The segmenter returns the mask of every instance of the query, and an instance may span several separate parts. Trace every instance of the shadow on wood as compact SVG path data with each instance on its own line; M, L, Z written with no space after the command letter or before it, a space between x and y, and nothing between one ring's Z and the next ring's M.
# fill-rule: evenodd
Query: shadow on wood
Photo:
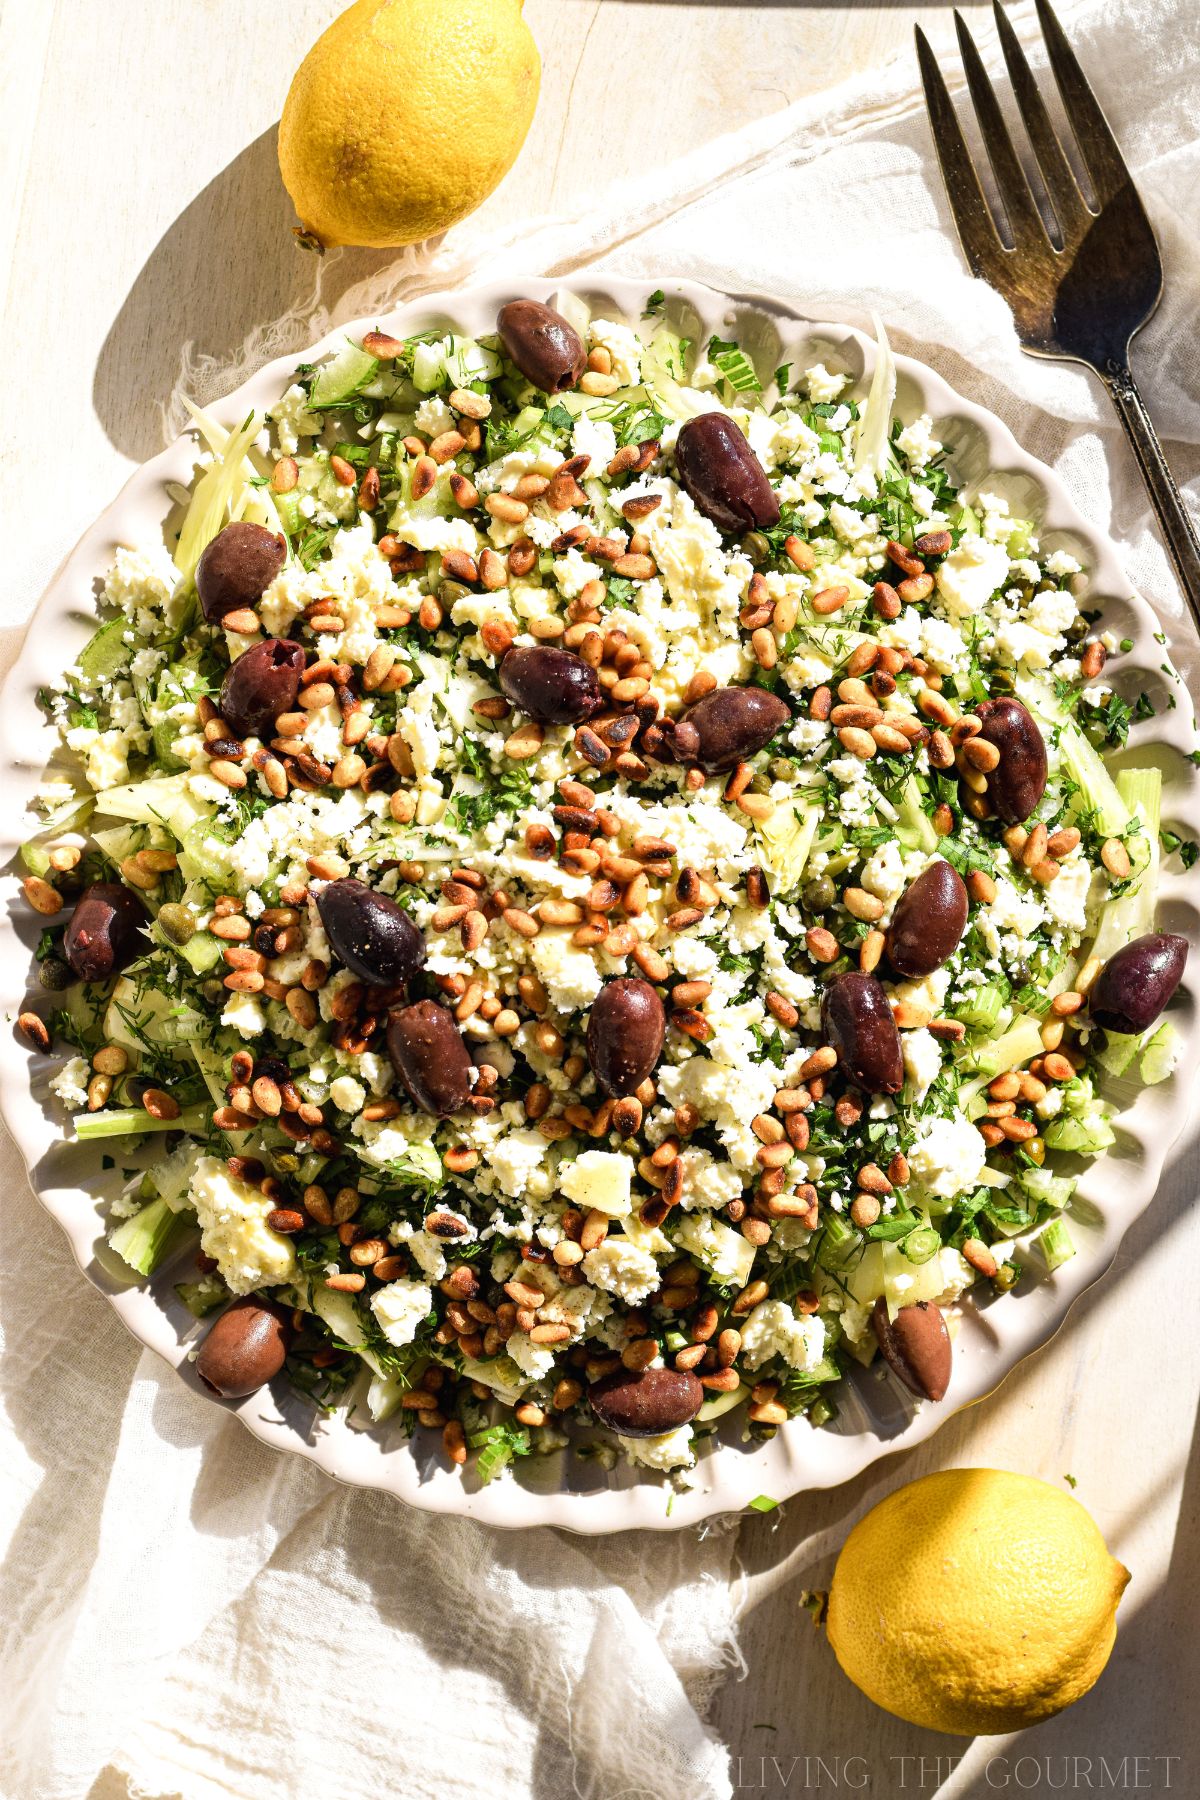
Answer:
M320 260L298 246L293 235L294 210L278 175L275 126L255 139L192 200L159 241L130 289L101 347L93 389L95 410L110 441L125 455L142 461L164 447L164 417L184 364L198 358L235 363L251 333L317 303L319 276L320 303L331 308L344 290L388 264L395 251L340 250Z

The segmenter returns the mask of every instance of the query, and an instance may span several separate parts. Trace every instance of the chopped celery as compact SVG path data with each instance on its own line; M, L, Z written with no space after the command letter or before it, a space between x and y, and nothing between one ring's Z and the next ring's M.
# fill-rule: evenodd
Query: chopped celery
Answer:
M179 953L197 975L207 974L220 960L223 948L221 942L206 931L198 931L187 943L179 948Z
M1104 1049L1094 1052L1101 1067L1110 1075L1120 1076L1126 1073L1138 1052L1144 1034L1125 1034L1109 1032Z
M198 1319L202 1319L222 1305L229 1296L229 1290L221 1279L214 1275L207 1275L195 1281L176 1284L175 1291L184 1305Z
M348 404L375 375L379 367L379 361L358 346L348 342L328 363L323 364L313 382L309 398L309 405L315 409L331 408Z
M126 634L129 630L129 620L122 615L103 624L95 633L79 654L78 665L82 674L90 680L111 677L127 666L136 646L126 641Z
M899 814L896 827L897 836L910 848L928 851L935 849L939 841L931 819L922 808L920 787L914 777L910 777L905 786L899 803Z
M1021 1171L1018 1177L1018 1186L1032 1200L1039 1204L1062 1209L1070 1200L1077 1185L1074 1178L1057 1175L1044 1167L1029 1167Z
M822 1267L831 1273L842 1269L853 1252L857 1250L862 1240L856 1229L838 1214L830 1212L822 1228L816 1259Z
M785 895L800 883L822 814L817 807L797 807L778 807L771 817L758 823L757 830L764 861L770 874L774 874L779 895Z
M1052 1271L1063 1265L1077 1253L1065 1219L1057 1218L1050 1222L1038 1236L1037 1243L1048 1269Z
M169 1255L188 1230L190 1222L185 1215L176 1212L166 1199L158 1198L110 1231L108 1238L109 1245L132 1269L148 1277Z
M904 1239L901 1247L905 1258L910 1262L921 1266L940 1251L942 1241L939 1232L931 1226L920 1226L915 1229Z
M176 1130L201 1136L208 1130L212 1110L207 1104L198 1104L183 1110L177 1119L156 1119L142 1108L120 1108L76 1115L73 1121L76 1137L81 1141L110 1137L129 1137Z
M1139 1065L1139 1070L1143 1083L1153 1085L1165 1080L1176 1068L1183 1042L1176 1027L1169 1019L1159 1026L1142 1049Z
M868 470L882 474L889 460L891 418L895 400L897 375L889 343L881 318L877 315L871 315L876 338L876 360L868 393L855 435L854 467L856 472Z
M954 1016L971 1028L986 1030L994 1029L1007 998L1004 990L998 983L988 983L979 987L971 989L968 995L954 1005Z
M1079 1117L1069 1115L1056 1117L1046 1127L1043 1134L1047 1147L1057 1150L1089 1155L1096 1155L1115 1144L1115 1134L1106 1117L1098 1109Z

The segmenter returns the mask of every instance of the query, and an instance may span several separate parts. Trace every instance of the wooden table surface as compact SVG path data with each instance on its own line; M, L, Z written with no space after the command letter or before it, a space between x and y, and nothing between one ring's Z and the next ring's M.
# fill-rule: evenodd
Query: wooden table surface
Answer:
M932 1443L850 1485L743 1524L739 1546L748 1586L742 1638L749 1673L721 1690L712 1723L732 1748L738 1792L771 1796L837 1792L1043 1795L1100 1788L1105 1757L1109 1789L1200 1794L1195 1695L1200 1617L1191 1592L1200 1552L1200 1456L1194 1431L1200 1370L1189 1328L1167 1307L1200 1249L1200 1223L1188 1208L1197 1173L1193 1142L1100 1288L1082 1301L1059 1339L1020 1368L994 1397L951 1420ZM334 0L0 0L0 261L11 268L3 335L6 400L2 467L7 519L28 522L6 550L0 657L7 665L43 581L134 464L161 446L161 410L179 375L182 344L228 359L252 328L305 300L313 268L287 237L291 211L277 180L273 130L290 75L302 52L340 8ZM848 1518L902 1479L951 1464L998 1464L1060 1482L1068 1474L1133 1575L1113 1664L1099 1689L1067 1715L1014 1742L961 1743L891 1722L849 1686L797 1604L800 1589L825 1583ZM634 175L910 45L913 19L946 33L946 7L671 0L527 0L525 10L545 61L541 107L516 171L487 204L483 218L497 226L575 204L612 179ZM386 263L383 256L343 252L335 290ZM104 1777L92 1800L123 1800L125 1784Z

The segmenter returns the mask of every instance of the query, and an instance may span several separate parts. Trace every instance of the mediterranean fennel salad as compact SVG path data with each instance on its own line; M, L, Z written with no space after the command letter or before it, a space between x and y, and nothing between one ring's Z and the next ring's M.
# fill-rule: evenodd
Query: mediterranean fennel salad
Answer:
M1187 943L1154 928L1161 856L1195 850L1161 829L1159 771L1105 768L1134 711L1103 678L1118 643L1086 609L1086 574L988 486L957 490L928 418L894 420L895 369L882 330L868 393L829 364L761 369L735 340L690 341L661 292L631 324L560 292L554 307L513 300L490 336L368 334L297 374L272 409L227 427L193 407L201 453L163 541L119 548L104 587L105 620L46 703L68 756L41 794L46 823L23 849L49 1005L20 1021L36 1048L71 1047L51 1084L81 1141L99 1140L122 1181L108 1240L134 1277L165 1269L197 1321L199 1377L229 1399L283 1376L320 1405L417 1434L486 1481L517 1459L558 1449L686 1476L723 1414L753 1441L798 1417L829 1424L847 1368L872 1362L918 1404L950 1392L961 1298L996 1299L1075 1254L1070 1218L1078 1168L1115 1141L1104 1073L1161 1081L1175 1062L1175 1029L1160 1016L1181 978Z

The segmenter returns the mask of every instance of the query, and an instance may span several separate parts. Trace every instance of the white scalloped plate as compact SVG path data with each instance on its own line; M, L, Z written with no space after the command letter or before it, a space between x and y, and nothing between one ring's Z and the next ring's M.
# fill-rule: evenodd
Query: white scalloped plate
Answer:
M796 1421L757 1448L737 1442L737 1429L700 1458L694 1488L673 1498L658 1480L561 1453L484 1487L446 1468L430 1433L408 1441L395 1429L354 1429L341 1417L315 1421L311 1407L280 1382L234 1409L261 1441L308 1457L340 1481L386 1491L416 1505L512 1528L548 1524L588 1533L634 1528L676 1529L745 1505L758 1493L782 1498L849 1480L880 1456L926 1439L951 1412L981 1398L1060 1327L1074 1299L1108 1269L1124 1233L1155 1192L1167 1152L1183 1128L1200 1055L1193 1026L1200 976L1200 958L1189 967L1175 1011L1187 1048L1171 1081L1152 1089L1117 1088L1112 1097L1124 1103L1117 1146L1083 1177L1072 1227L1079 1253L1053 1276L1026 1274L1016 1295L985 1306L964 1305L949 1395L938 1405L917 1405L891 1380L858 1370L842 1384L840 1420L831 1430ZM196 448L182 438L140 469L67 559L39 605L0 706L0 748L7 777L0 806L5 873L0 882L0 984L6 1016L14 1020L27 993L46 999L30 982L39 921L20 900L14 853L33 827L27 809L56 740L34 698L38 687L58 679L94 626L93 595L117 545L153 541L170 509L166 483L190 481ZM1150 606L1129 592L1117 548L1083 519L1056 475L1024 452L1006 427L921 364L899 357L898 416L930 412L960 483L983 477L1038 525L1044 547L1070 549L1092 575L1089 603L1102 607L1105 624L1135 646L1109 667L1116 686L1131 696L1145 688L1162 701L1171 685ZM63 1142L61 1118L46 1085L59 1059L33 1058L15 1030L0 1035L0 1108L27 1164L35 1193L66 1232L81 1268L139 1339L166 1359L208 1404L220 1404L201 1387L190 1364L199 1329L173 1292L188 1263L162 1270L148 1286L131 1286L114 1274L103 1238L104 1198L112 1198L114 1175L100 1170L103 1147ZM693 336L703 341L713 329L741 337L767 369L787 360L802 369L819 358L855 375L870 374L874 345L851 327L811 323L768 297L722 296L687 282L662 282L670 303L695 309ZM1153 759L1164 767L1164 820L1200 839L1200 792L1186 754L1193 746L1190 705L1180 705L1137 727L1123 760ZM550 299L555 285L539 277L431 297L357 329L381 326L399 336L444 324L475 335L492 329L499 306L518 294ZM271 403L288 383L298 360L313 360L357 328L351 324L304 354L271 362L217 410L228 425ZM1199 870L1163 877L1160 923L1195 940L1200 900ZM597 314L639 319L645 286L596 274L580 291Z

